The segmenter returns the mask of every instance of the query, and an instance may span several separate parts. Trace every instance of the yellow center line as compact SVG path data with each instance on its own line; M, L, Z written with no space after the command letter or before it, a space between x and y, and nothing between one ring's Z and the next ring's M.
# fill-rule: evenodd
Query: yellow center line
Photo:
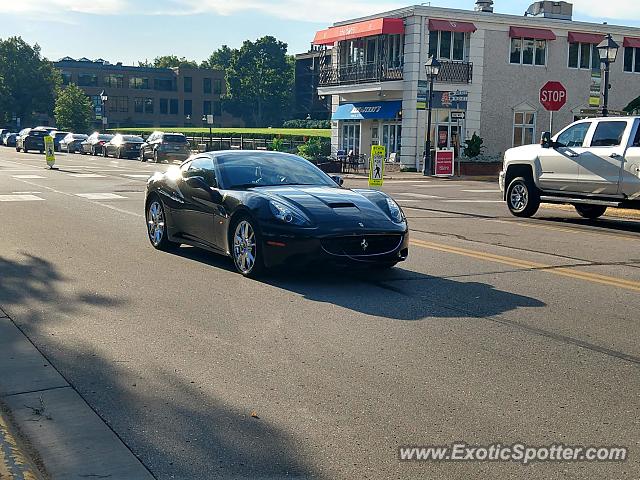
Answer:
M521 268L532 270L542 270L552 274L578 279L594 283L617 287L633 291L640 292L640 282L622 279L599 274L591 273L564 267L555 267L551 265L534 262L473 250L437 243L414 239L410 239L410 244L416 246L442 252L449 253L511 266Z

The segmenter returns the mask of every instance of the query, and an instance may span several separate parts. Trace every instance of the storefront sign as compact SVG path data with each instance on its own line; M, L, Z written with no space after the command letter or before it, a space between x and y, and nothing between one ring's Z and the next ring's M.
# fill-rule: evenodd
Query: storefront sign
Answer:
M381 187L383 184L384 170L384 166L386 155L386 149L384 145L372 145L369 170L369 186L374 187Z
M589 102L589 106L594 107L599 107L600 105L601 94L602 78L602 73L600 69L593 69L591 73L590 91Z
M349 103L339 105L332 116L332 120L355 120L378 119L395 119L399 114L402 108L402 101L386 101L384 102L371 102Z
M433 103L432 108L450 109L453 108L467 110L468 95L468 91L460 90L454 91L433 91ZM426 110L429 88L428 81L422 80L418 82L418 87L417 110Z
M436 150L435 167L435 176L454 176L454 149L446 149L444 150Z

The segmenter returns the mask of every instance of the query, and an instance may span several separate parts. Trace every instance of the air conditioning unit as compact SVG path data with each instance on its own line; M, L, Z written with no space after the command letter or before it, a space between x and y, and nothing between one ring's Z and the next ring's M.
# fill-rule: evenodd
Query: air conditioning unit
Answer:
M564 20L572 20L573 4L563 1L539 1L532 4L525 13L525 16L531 16Z

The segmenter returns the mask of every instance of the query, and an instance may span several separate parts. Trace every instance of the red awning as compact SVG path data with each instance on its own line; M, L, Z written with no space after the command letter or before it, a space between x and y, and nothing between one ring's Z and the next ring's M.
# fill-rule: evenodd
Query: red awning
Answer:
M428 29L431 31L446 31L457 32L472 33L477 30L476 26L472 23L466 22L460 22L451 20L447 20L429 19Z
M604 39L605 35L601 34L597 34L577 32L569 32L568 39L569 43L580 43L597 44L601 43Z
M545 29L541 29L522 27L510 26L509 36L513 38L531 38L541 40L556 40L556 36L551 30Z
M404 23L403 19L393 18L380 18L372 20L336 27L331 27L316 33L313 44L318 45L331 45L338 41L384 34L400 34L404 33Z
M640 48L640 38L628 37L624 37L623 47L636 48Z

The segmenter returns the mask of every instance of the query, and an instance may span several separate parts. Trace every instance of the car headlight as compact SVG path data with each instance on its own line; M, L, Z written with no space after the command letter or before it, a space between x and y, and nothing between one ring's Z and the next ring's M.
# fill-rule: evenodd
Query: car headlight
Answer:
M307 225L310 223L307 217L301 212L282 203L272 200L269 203L271 211L275 218L286 224L299 225Z
M386 200L389 212L391 218L394 223L404 223L404 215L401 209L397 203L392 199L387 197Z

